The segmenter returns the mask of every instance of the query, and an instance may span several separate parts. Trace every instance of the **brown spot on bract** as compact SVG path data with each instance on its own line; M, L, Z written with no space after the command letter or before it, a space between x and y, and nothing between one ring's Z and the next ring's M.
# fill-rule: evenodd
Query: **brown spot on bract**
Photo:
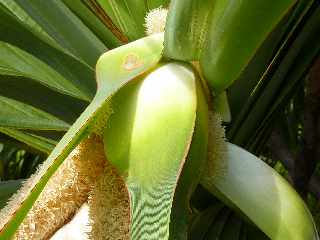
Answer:
M123 68L126 70L131 71L139 67L143 64L143 61L139 58L140 57L134 54L130 54L126 56L123 63Z

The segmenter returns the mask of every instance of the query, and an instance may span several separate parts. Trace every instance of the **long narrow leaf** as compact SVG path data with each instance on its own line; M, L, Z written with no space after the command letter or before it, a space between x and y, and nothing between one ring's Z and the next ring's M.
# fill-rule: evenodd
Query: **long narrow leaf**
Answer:
M12 99L14 99L18 101L34 107L51 114L64 121L70 124L72 124L84 110L88 103L87 101L82 101L77 98L74 98L68 95L60 93L49 88L32 79L18 76L0 75L0 95ZM25 92L28 88L28 94L21 94Z
M30 26L24 23L18 18L11 14L7 9L0 5L0 40L11 44L35 56L42 61L50 66L79 89L86 98L87 102L91 100L96 90L96 85L94 79L93 69L88 65L52 46L45 41L33 31L31 31Z
M319 45L315 37L319 35L319 9L315 4L311 4L301 18L295 29L293 29L289 37L290 39L285 42L261 78L255 90L251 95L246 106L242 109L241 114L232 127L229 135L234 143L249 146L250 142L254 141L254 136L259 132L258 128L262 129L268 120L270 124L270 117L273 112L281 106L286 99L288 94L304 75L319 51ZM275 96L277 96L278 101L274 101ZM291 38L294 38L293 43Z
M52 151L57 143L56 141L29 133L14 129L0 127L0 132L9 136L17 140L22 142L35 149L45 153L48 154Z
M52 1L32 0L34 1L15 0L18 5L23 8L54 40L62 47L68 50L73 55L85 62L93 68L99 56L107 50L105 46L90 30L87 26L83 24L81 20L68 9L62 1Z
M4 97L0 96L0 127L9 127L21 129L31 129L54 130L61 131L69 129L69 125L61 120L51 115L33 107L17 101Z
M78 89L76 85L66 79L53 69L45 63L38 59L32 55L14 46L4 42L0 42L0 74L3 75L20 76L27 77L36 81L52 89L68 95L73 96L77 98L86 100L86 96Z
M4 8L5 9L29 27L30 31L34 32L42 41L44 41L53 47L63 51L63 48L50 36L43 30L41 26L34 21L15 1L1 1L0 3Z
M107 27L98 17L98 13L94 12L82 1L67 0L63 0L66 5L81 19L92 32L94 32L97 37L110 49L120 46L122 42L118 39L117 38Z
M96 0L104 10L113 21L116 26L132 41L140 38L144 36L144 21L145 15L147 11L145 4L145 0L128 0L124 1L110 0Z
M12 195L13 194L19 189L22 183L22 180L12 180L8 181L1 181L0 184L0 209L5 206L5 205L8 200Z

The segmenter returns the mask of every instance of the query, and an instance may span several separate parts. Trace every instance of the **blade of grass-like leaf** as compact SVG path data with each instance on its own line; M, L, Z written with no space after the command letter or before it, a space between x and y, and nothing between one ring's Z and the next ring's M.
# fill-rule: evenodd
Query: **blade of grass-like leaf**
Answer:
M87 96L82 93L77 87L54 70L48 65L30 54L14 46L4 42L0 42L0 73L1 75L24 76L39 82L44 85L50 88L65 94L78 98L85 100L88 100Z
M51 37L64 48L77 57L85 62L92 67L94 67L99 56L108 49L105 46L83 23L73 12L68 9L62 1L49 1L35 0L31 1L15 0L17 4L27 12Z
M145 0L146 7L149 12L151 10L157 8L161 6L167 8L169 4L170 0Z
M50 66L79 89L88 101L93 97L96 89L94 78L93 69L78 60L63 52L53 47L44 41L33 31L31 31L29 26L25 24L9 12L4 7L0 5L0 41L7 42L35 56L42 61Z
M231 217L231 210L227 208L223 208L216 217L210 227L205 237L207 239L220 239L222 234L223 230L225 227L229 218Z
M158 240L165 240L169 238L170 211L178 178L188 153L193 134L196 116L196 88L195 83L196 77L189 65L178 63L169 63L160 66L141 80L128 86L121 91L112 100L114 114L110 116L104 136L105 151L109 161L115 166L126 183L130 197L131 216L130 229L130 239L135 240L141 239Z
M82 101L76 98L71 97L68 95L62 94L56 91L51 90L38 82L28 78L11 76L0 76L0 95L9 98L19 101L32 106L49 113L62 120L70 124L72 124L83 111L88 104L88 102ZM23 94L26 90L28 88L28 94Z
M243 224L241 228L241 234L239 240L247 240L247 227Z
M200 60L200 65L204 75L210 86L217 92L221 92L233 82L240 74L250 61L260 45L296 2L296 0L270 1L258 0L260 1L252 1L248 0L242 1L233 1L215 0L209 32L207 35L207 41L202 53Z
M128 37L130 41L138 39L145 36L144 25L144 20L147 10L145 4L145 0L125 0L121 1L113 0L92 0L100 4L103 9L112 20L117 27Z
M129 41L128 37L125 35L113 21L110 17L104 10L99 3L95 0L84 0L84 2L89 9L98 17L99 17L100 21L104 23L104 24L113 34L120 42L124 43L128 43Z
M190 240L200 240L204 239L212 223L216 217L221 211L225 209L222 204L219 202L200 213L194 220L190 228L190 232L189 236Z
M250 105L247 105L242 114L246 116L241 123L241 128L238 129L236 135L231 139L234 143L243 145L249 143L247 142L256 130L266 118L267 120L270 116L280 105L286 99L288 94L293 87L302 77L306 72L313 60L320 50L317 40L320 30L319 24L320 14L320 7L310 7L311 12L307 13L305 23L294 42L288 46L284 45L278 54L285 52L285 56L275 58L260 80L255 91L250 97L249 101ZM231 134L236 130L234 125ZM276 95L278 101L274 101ZM298 33L292 33L293 36Z
M247 239L250 240L255 240L259 239L260 240L269 240L271 239L262 232L258 230L255 226L250 225L249 224L246 228Z
M0 219L0 238L5 239L10 239L17 229L43 189L50 178L59 167L64 160L77 144L91 132L98 113L109 104L108 99L124 85L142 73L146 71L156 64L160 60L163 46L163 34L158 34L137 41L116 49L112 50L101 56L97 64L97 72L98 90L94 99L88 107L71 127L49 156L42 170L37 177L38 180L30 187L30 191L23 196L20 205L14 207L6 210L7 214Z
M250 69L254 66L248 68L240 78L233 85L230 90L231 101L231 105L233 109L237 114L236 118L228 132L228 139L235 143L239 145L244 145L245 143L235 139L238 134L242 125L242 124L249 115L249 112L255 102L263 91L264 87L268 84L270 75L270 79L274 73L276 69L287 52L287 50L299 31L304 20L311 8L314 3L310 2L305 8L301 9L295 9L294 16L287 16L291 19L283 26L291 25L286 31L290 30L284 37L283 41L279 47L279 49L274 45L268 43L273 41L273 39L267 39L265 45L267 46L263 46L262 53L264 48L268 51L268 48L277 50L275 56L271 60L268 67L261 68L261 74L252 76L251 75L245 76L248 74L245 72L251 73ZM250 88L246 84L247 80L246 77L250 78L251 77L255 78L254 83ZM246 103L244 105L242 100L242 99L246 99ZM266 61L263 65L267 65ZM299 4L298 7L302 5L304 4ZM272 34L273 36L276 32ZM289 22L292 20L292 23ZM295 16L298 15L299 17Z
M243 224L240 218L235 215L236 214L231 214L231 215L227 221L226 225L225 226L219 239L222 240L236 240L240 239L241 229L241 228Z
M0 4L1 5L6 8L6 10L16 17L25 24L29 27L30 31L34 32L37 36L41 38L42 41L44 41L53 47L54 47L62 51L64 50L58 43L41 28L41 26L36 23L15 1L1 1Z
M0 209L5 206L5 205L8 200L12 195L13 194L19 189L22 183L22 180L11 180L9 181L0 181Z
M303 201L293 189L277 172L255 156L233 144L228 144L228 150L226 159L228 167L222 176L215 181L215 187L240 209L244 213L263 231L272 239L276 240L291 239L317 240L319 238L311 215Z
M291 11L277 26L270 34L265 40L261 47L257 51L254 56L250 61L247 66L241 74L229 88L227 93L230 105L233 118L233 122L231 128L235 128L235 126L240 121L238 120L241 116L241 111L243 111L244 105L247 101L265 70L272 60L277 51L277 48L281 45L281 41L287 29L286 26L289 20ZM227 132L228 139L232 139L231 133Z
M86 4L81 1L67 0L63 0L64 2L74 14L78 16L83 22L109 49L112 49L121 45L122 42L112 33L96 15L96 14L89 9Z
M29 133L10 128L6 128L0 127L0 132L26 144L31 147L47 154L49 154L54 148L57 143L56 141Z
M174 197L173 205L171 211L170 232L169 239L176 240L186 240L188 235L188 230L191 218L190 203L190 199L199 182L202 171L207 159L208 126L208 106L200 82L197 81L197 107L195 127L193 136L188 156L184 165L180 178L179 178Z
M61 120L47 113L33 107L17 101L15 100L0 96L0 127L9 127L16 128L20 129L51 130L63 131L68 129L69 125Z
M24 143L17 140L7 135L0 132L0 140L1 144L2 144L7 147L23 149L33 154L40 154L43 152L40 152L37 150L31 147L30 147ZM0 162L0 176L3 177L3 173L1 176L1 160ZM0 151L0 155L1 157L1 153Z
M314 59L319 56L320 50L320 46L317 38L320 34L320 29L319 25L320 17L320 8L318 8L318 13L314 14L312 24L306 26L304 32L309 34L301 33L298 38L296 43L291 47L294 49L299 49L298 55L294 58L297 59L291 64L289 69L285 77L284 76L285 82L285 87L281 88L281 94L277 93L278 97L276 101L272 101L268 99L262 94L260 99L264 98L264 101L267 101L271 103L268 108L269 109L268 114L264 116L263 120L260 124L259 128L254 132L254 136L255 135L259 134L260 130L272 123L272 119L275 119L278 109L283 106L283 104L287 102L288 98L294 90L296 88L300 86L300 84L304 79L304 77L312 64ZM250 146L260 138L253 139L252 136L247 145ZM275 74L272 81L276 82L282 76L279 74ZM300 48L300 50L298 46L299 42L307 42ZM317 31L313 31L316 29L317 27ZM292 56L288 56L289 59ZM283 66L282 70L285 68Z

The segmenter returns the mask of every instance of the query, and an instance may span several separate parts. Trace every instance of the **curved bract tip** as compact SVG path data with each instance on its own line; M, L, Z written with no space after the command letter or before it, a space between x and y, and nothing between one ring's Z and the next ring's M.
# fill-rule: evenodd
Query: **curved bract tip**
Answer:
M284 178L280 175L272 168L252 154L237 146L229 143L226 156L228 167L223 176L215 180L214 184L215 188L251 219L253 222L273 240L282 240L286 239L295 240L315 240L319 239L317 231L311 215L308 209L300 197Z

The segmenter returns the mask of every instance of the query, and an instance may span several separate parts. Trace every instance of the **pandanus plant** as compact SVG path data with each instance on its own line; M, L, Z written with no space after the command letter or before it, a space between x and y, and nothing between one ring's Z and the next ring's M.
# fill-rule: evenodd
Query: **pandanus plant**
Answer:
M48 239L72 217L84 217L74 213L88 202L88 212L84 214L88 219L87 237L93 239L165 239L203 239L207 233L195 231L201 223L197 217L193 220L190 199L199 184L254 223L271 239L319 239L312 218L303 201L290 185L275 170L247 151L226 141L222 120L231 120L225 92L244 70L250 60L275 28L284 21L294 30L307 15L313 25L319 18L319 7L315 11L315 2L297 4L295 0L272 1L223 1L171 0L168 10L157 8L146 17L147 37L141 37L141 16L151 7L158 7L166 1L102 1L64 2L29 1L1 2L1 51L6 54L1 63L1 74L7 76L6 83L10 97L3 90L1 98L2 112L9 114L1 117L1 132L40 150L50 152L48 158L12 198L0 214L0 239ZM61 116L65 105L68 113L63 120L13 98L18 98L10 87L10 81L18 81L23 79L34 89L48 88L48 99L57 99L59 107L47 111ZM96 63L95 70L97 90L91 101L92 83L80 80L89 76L96 54L104 47L99 39L108 39L113 49L103 54ZM51 139L26 130L67 131L51 152L50 146L54 144ZM57 15L68 20L57 35L53 35ZM90 103L70 127L67 122L75 118L73 108L82 110L85 100ZM238 231L233 239L248 239ZM210 213L212 217L223 209L219 207ZM30 44L37 39L43 40L37 46ZM85 48L91 44L97 48L91 51ZM118 42L139 39L122 45ZM219 229L211 237L219 237ZM77 26L74 35L68 32ZM34 81L43 87L34 86ZM289 15L296 21L289 21ZM23 111L23 117L17 117Z

